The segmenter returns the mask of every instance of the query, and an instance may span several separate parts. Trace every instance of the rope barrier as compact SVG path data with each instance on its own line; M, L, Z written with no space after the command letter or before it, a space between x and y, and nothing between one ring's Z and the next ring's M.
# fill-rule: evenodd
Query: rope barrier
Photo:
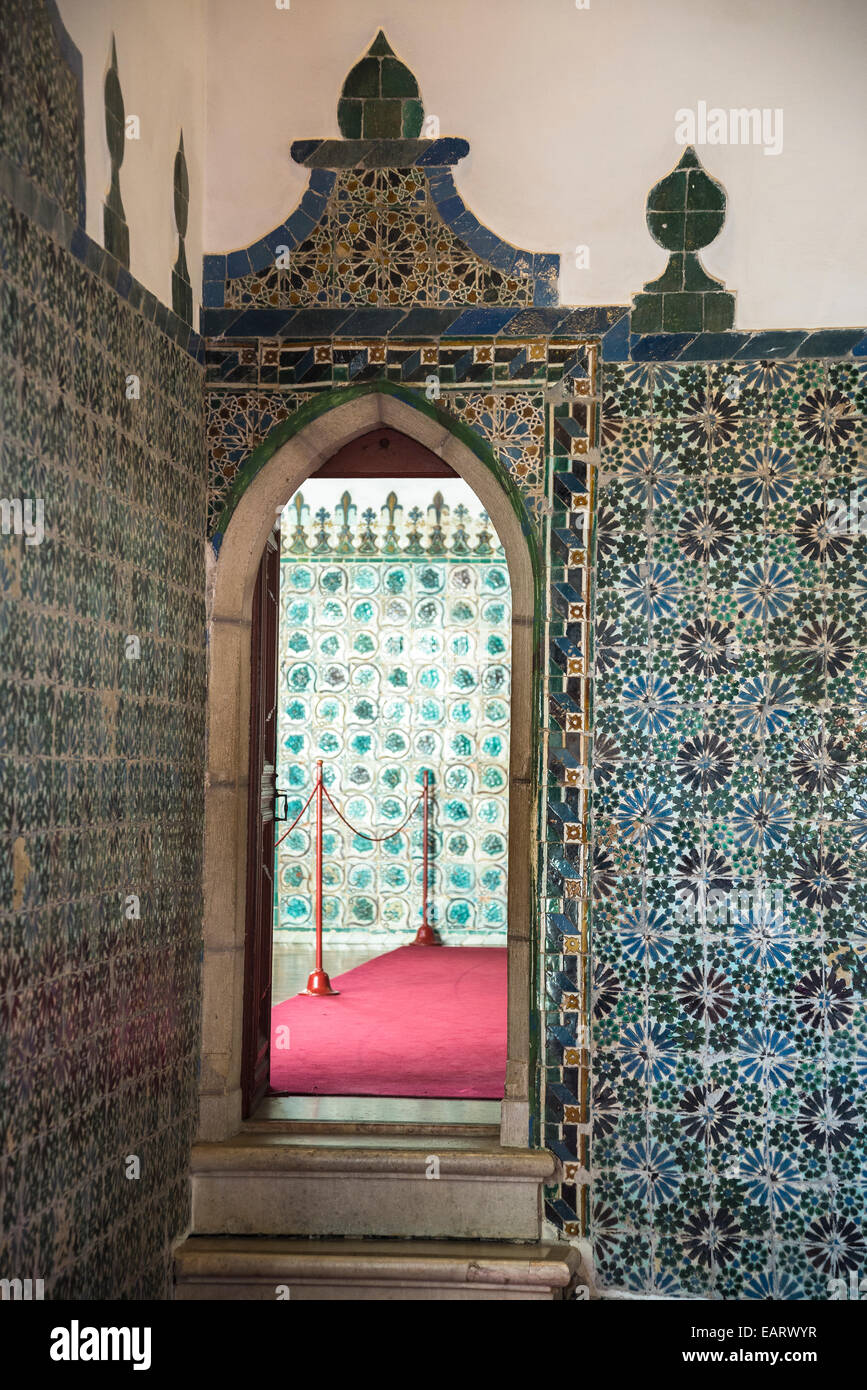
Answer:
M399 827L384 835L377 836L370 835L353 826L336 804L324 784L322 760L317 760L317 774L313 789L297 817L275 843L275 850L296 827L315 797L316 801L316 961L306 989L300 992L315 997L323 997L336 995L322 961L323 895L323 795L339 818L353 834L371 843L382 843L397 836L404 830L420 804L423 804L422 853L422 921L413 944L420 945L437 945L441 944L428 919L428 834L430 783L428 770L424 770L422 790Z
M424 797L424 790L420 793L405 819L400 826L385 836L371 836L353 826L334 803L327 788L323 785L323 791L332 808L347 827L361 838L373 843L381 843L401 833L409 821Z

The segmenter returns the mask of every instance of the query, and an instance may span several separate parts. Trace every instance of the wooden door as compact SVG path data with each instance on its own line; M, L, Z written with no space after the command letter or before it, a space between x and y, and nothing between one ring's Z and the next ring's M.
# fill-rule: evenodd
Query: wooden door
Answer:
M250 754L249 768L246 944L242 1070L243 1117L250 1117L269 1086L271 1010L271 969L274 901L275 773L277 739L277 643L280 559L280 532L276 527L269 537L260 565L254 595L252 616Z

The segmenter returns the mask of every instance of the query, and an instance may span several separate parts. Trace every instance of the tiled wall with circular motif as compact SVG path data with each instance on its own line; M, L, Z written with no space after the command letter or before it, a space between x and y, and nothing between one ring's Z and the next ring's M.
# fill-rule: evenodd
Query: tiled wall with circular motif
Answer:
M343 815L363 834L354 834L325 802L323 898L325 928L351 944L410 941L420 922L422 887L422 808L394 838L373 844L362 835L384 836L400 827L419 794L426 768L432 786L428 915L445 940L505 943L506 921L511 601L508 573L501 547L466 484L446 482L434 506L406 509L420 543L400 545L401 510L394 493L378 514L359 483L357 500L347 501L346 484L335 479L333 506L317 509L316 520L341 536L340 548L299 554L290 549L299 514L294 502L286 508L281 576L277 787L287 791L289 822L299 813L314 784L316 759L324 760L324 783ZM277 850L276 931L280 941L309 937L315 922L313 807ZM360 548L364 520L370 533L397 531L396 555ZM455 553L452 545L457 529L491 553Z

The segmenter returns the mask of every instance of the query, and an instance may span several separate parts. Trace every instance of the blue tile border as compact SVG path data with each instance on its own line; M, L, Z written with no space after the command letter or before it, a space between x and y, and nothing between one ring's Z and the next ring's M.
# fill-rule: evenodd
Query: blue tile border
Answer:
M867 328L846 328L787 330L729 330L720 332L635 334L629 332L629 320L624 317L605 333L602 340L602 358L608 362L636 362L669 361L690 362L731 360L746 361L791 359L858 358L867 356Z
M300 140L293 142L289 150L294 161L307 168L331 170L358 167L368 169L380 167L391 168L425 167L453 165L469 153L469 142L457 137L441 137L434 140L412 139L354 139L332 138Z
M511 245L482 224L465 205L454 184L450 165L470 150L466 141L451 138L432 141L302 141L292 144L293 158L311 169L309 182L299 204L285 221L250 245L225 254L204 254L203 263L202 311L222 309L225 303L225 283L265 268L282 245L293 251L311 232L323 215L340 168L405 167L396 163L395 147L420 147L422 153L410 163L425 169L430 196L441 220L481 259L501 274L526 276L532 283L534 308L559 307L559 254L535 253ZM370 154L366 163L358 157L362 148ZM560 311L562 316L573 311L569 305ZM207 332L203 312L202 331ZM310 164L314 158L323 163Z
M553 306L559 304L558 286L560 259L558 254L535 253L518 248L504 241L488 228L484 227L466 206L456 188L450 167L431 168L428 184L433 202L444 223L480 257L505 274L516 273L528 275L534 280L533 304L537 306Z
M103 248L89 237L82 226L71 218L65 210L43 195L29 179L0 150L0 193L7 197L16 210L27 216L48 235L91 271L169 338L199 362L204 362L204 341L202 336L176 315L151 292L132 277L129 271Z
M287 340L371 337L429 341L467 338L492 339L600 337L603 361L612 363L665 361L692 362L733 360L750 361L786 358L857 358L867 356L867 329L784 330L780 332L747 330L690 334L630 335L627 306L485 307L470 307L388 309L384 307L227 309L209 303L206 282L199 329L205 339L265 338Z
M628 310L622 306L575 309L569 306L533 309L497 306L479 307L427 308L416 306L398 309L350 306L344 308L246 309L202 306L200 329L206 340L258 337L296 339L368 336L372 337L431 340L454 338L507 339L545 337L596 337L608 332Z
M203 322L206 310L222 310L225 303L225 281L242 277L265 268L277 255L279 247L287 247L291 252L307 237L323 213L336 181L336 172L325 168L312 168L306 189L296 209L280 224L248 246L226 254L206 253L203 257L202 310ZM264 311L272 312L284 318L291 313L291 309ZM322 142L296 142L303 144L318 144Z

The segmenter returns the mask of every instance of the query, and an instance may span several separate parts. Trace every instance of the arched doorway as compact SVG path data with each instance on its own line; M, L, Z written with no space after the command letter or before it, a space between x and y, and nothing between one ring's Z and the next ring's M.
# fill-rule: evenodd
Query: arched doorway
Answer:
M413 393L384 382L354 391L334 392L312 418L295 417L290 437L266 440L234 501L209 578L209 709L206 796L204 993L201 1138L212 1141L236 1134L241 1120L241 1071L247 870L246 827L249 791L250 639L253 594L260 559L278 512L301 484L344 445L377 427L388 426L419 442L467 481L491 518L504 548L512 593L512 688L509 775L508 1002L506 1083L500 1138L505 1145L525 1147L528 1141L530 1086L531 887L534 875L536 749L533 737L538 637L536 622L537 563L521 503L513 486L480 439Z
M276 859L262 864L263 897L273 899L271 931L263 913L250 913L246 968L248 1017L242 1082L246 1118L319 1116L317 1097L336 1097L324 1109L352 1121L383 1113L448 1114L499 1126L505 1079L506 1031L511 594L504 552L492 524L466 481L424 446L393 429L379 427L344 446L293 495L281 514L276 663L265 653L260 667L277 675L263 696L270 708L275 685L274 757L250 764L253 781L273 765L277 822L254 789L249 801L275 836ZM271 947L270 1086L264 1083L261 1022L268 1000L251 1009ZM324 967L338 993L312 1001L304 992L315 960L318 912L322 912ZM320 762L323 780L321 885L317 870L315 797ZM364 1105L352 1097L411 1099L413 1107ZM259 857L259 824L247 852L251 865Z

